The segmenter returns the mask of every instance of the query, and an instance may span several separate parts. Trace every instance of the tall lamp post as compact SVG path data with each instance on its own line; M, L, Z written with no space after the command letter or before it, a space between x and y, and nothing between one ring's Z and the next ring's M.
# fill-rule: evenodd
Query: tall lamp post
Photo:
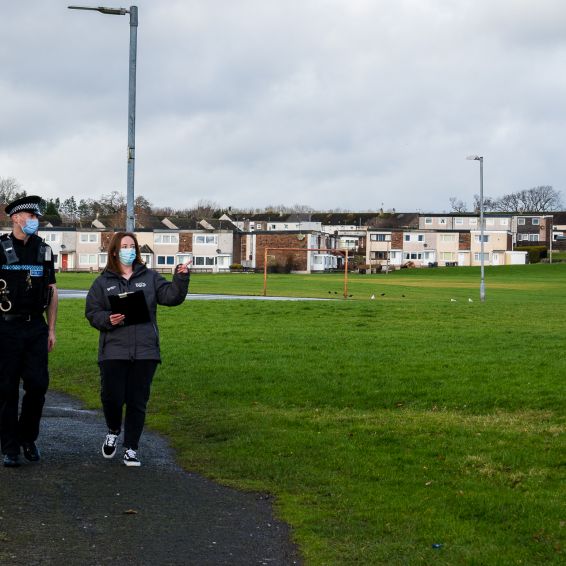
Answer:
M471 155L465 159L479 161L480 165L480 274L480 300L485 302L485 283L484 260L484 211L483 188L483 156Z
M136 85L137 43L138 11L138 6L130 6L129 10L122 8L68 6L68 9L97 11L103 14L116 15L121 15L130 14L130 37L129 60L129 92L128 115L128 140L127 163L127 194L126 217L126 231L133 232L135 228L134 203L135 137L135 119Z

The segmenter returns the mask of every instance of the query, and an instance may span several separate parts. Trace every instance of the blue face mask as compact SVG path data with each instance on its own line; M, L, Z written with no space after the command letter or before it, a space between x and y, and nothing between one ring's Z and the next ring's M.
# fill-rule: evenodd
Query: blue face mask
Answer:
M122 264L126 266L131 266L134 261L136 257L136 250L133 248L123 248L119 250L119 259Z
M33 235L38 229L39 225L39 221L36 219L31 219L27 218L26 223L22 228L23 232L27 235Z

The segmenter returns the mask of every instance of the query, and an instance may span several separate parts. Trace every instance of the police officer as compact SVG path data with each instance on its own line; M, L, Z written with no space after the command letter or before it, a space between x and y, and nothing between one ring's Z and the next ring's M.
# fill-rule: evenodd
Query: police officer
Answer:
M5 210L12 223L12 233L0 236L0 441L5 467L18 467L20 463L20 450L28 461L40 461L40 453L35 443L39 433L39 426L49 380L48 371L48 353L53 349L56 340L55 333L58 300L51 248L36 235L39 226L40 206L41 197L35 196L26 196L7 205ZM23 382L24 393L20 414L18 419L20 378ZM47 313L47 323L43 314Z

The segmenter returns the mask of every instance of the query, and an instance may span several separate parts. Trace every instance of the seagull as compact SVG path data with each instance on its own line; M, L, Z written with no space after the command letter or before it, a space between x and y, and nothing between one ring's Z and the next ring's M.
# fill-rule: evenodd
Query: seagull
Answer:
M450 299L451 302L456 302L456 299Z
M372 300L376 299L375 298L375 296L373 293L370 298Z
M472 303L473 302L472 298L468 298L468 302Z

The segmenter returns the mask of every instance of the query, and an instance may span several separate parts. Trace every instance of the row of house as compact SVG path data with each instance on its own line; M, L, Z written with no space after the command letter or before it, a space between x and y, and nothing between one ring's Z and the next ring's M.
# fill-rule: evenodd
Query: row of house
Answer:
M263 269L266 262L269 268L286 271L313 272L343 268L346 257L368 268L379 267L472 266L481 264L481 232L479 214L364 213L347 214L256 215L244 218L225 215L218 219L196 221L176 218L155 218L152 226L139 226L136 231L143 259L149 267L163 271L172 271L177 264L192 259L194 271L226 272L236 264L248 270ZM515 249L527 245L541 245L551 249L564 248L566 231L566 212L549 215L490 214L484 217L483 248L485 265L506 265L526 262L526 252ZM53 249L56 268L62 271L100 271L106 265L108 244L115 228L97 217L88 227L59 227L42 223L39 234ZM6 225L1 231L10 231Z

